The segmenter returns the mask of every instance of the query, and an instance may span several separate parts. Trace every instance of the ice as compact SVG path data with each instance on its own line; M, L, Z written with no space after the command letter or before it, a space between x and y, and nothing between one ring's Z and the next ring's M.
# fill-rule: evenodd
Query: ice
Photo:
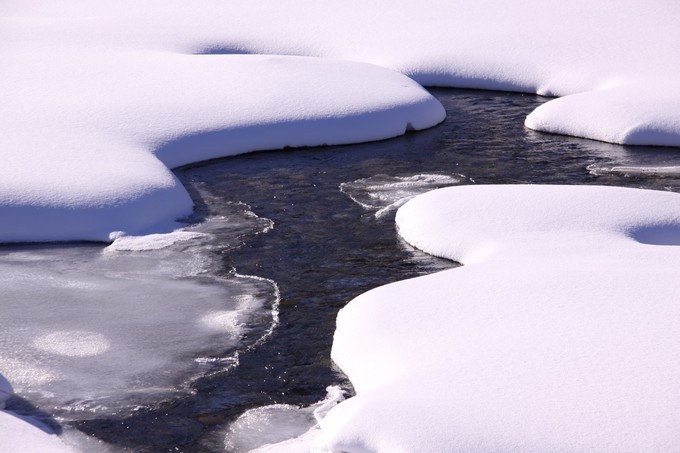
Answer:
M321 451L326 449L319 442L319 431L318 424L326 415L329 410L344 399L344 392L337 386L329 386L327 390L327 395L325 399L313 405L302 408L290 405L276 404L248 410L230 425L225 436L225 444L227 451L242 452L250 451L259 453L272 452L284 452Z
M119 414L183 391L183 386L194 377L216 369L224 369L232 364L237 349L254 343L270 333L277 320L278 291L274 283L265 279L235 273L217 274L219 251L239 246L244 234L257 234L271 228L271 222L257 217L242 204L226 204L227 216L210 218L201 223L162 237L140 238L118 237L110 247L69 245L12 247L0 250L0 290L3 302L0 335L0 369L17 393L37 407L64 419Z
M377 175L341 184L339 189L349 196L352 200L366 209L375 211L375 217L380 218L395 210L412 198L419 194L438 188L462 183L466 179L461 175L426 174L418 174L411 176L399 176Z
M528 128L554 133L576 136L614 143L636 145L680 146L680 121L677 114L680 109L680 85L672 78L667 79L649 79L642 83L616 83L614 87L605 87L592 91L570 95L549 102L538 107L527 117L525 124Z
M680 166L614 166L610 167L594 165L590 165L587 170L594 175L599 175L610 174L628 176L647 176L670 177L680 176Z
M680 281L680 197L677 193L601 186L471 185L438 189L415 198L399 209L396 219L400 236L428 253L462 262L462 267L388 285L369 291L352 301L339 313L331 356L351 380L358 395L334 407L322 421L320 434L331 451L674 451L680 446L680 401L677 390L680 384L680 307L677 303Z
M163 16L170 5L158 4L137 17L138 8L105 2L93 7L85 2L79 12L75 1L65 5L60 16L45 20L40 3L29 3L14 14L0 16L11 37L0 53L5 62L0 93L3 102L0 125L6 132L0 138L4 164L0 169L0 242L88 240L109 241L111 233L121 231L131 236L170 232L175 226L173 221L191 213L192 203L185 190L169 169L198 161L260 150L353 143L388 138L403 134L407 128L422 129L440 123L445 115L442 105L415 82L400 73L370 64L332 59L268 55L195 55L178 50L175 45L161 45L143 34L147 31L181 38L182 32L166 30ZM176 4L178 17L192 10ZM216 22L207 15L204 26Z

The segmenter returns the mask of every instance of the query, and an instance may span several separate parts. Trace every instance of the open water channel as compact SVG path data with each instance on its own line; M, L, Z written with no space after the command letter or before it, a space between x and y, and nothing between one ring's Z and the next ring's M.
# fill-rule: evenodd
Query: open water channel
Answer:
M329 360L336 314L351 298L379 285L434 272L457 264L420 253L398 239L393 220L396 207L409 196L447 184L598 184L680 191L680 173L663 168L680 165L678 148L628 147L534 132L523 128L524 117L547 99L532 95L436 88L433 92L447 109L447 121L434 128L371 144L254 153L182 168L175 171L193 196L197 210L182 240L166 246L110 250L99 245L17 246L0 248L1 288L9 316L1 321L0 371L14 384L19 396L8 402L9 409L37 417L59 430L82 432L104 442L89 445L102 450L127 448L136 451L218 451L243 449L245 444L227 438L230 424L246 410L276 403L305 407L325 398L327 385L339 385L351 394L351 386Z

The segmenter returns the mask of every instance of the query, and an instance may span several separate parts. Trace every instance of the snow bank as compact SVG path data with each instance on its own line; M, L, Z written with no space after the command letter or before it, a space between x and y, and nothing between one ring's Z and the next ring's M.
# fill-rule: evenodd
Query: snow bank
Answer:
M17 416L11 412L4 410L6 401L13 395L13 388L3 375L0 373L0 450L10 452L68 452L72 451L45 427L30 419Z
M73 452L74 450L68 447L55 435L51 434L36 426L30 420L19 417L7 411L0 410L0 444L3 451L12 452L41 453L62 453Z
M159 47L150 39L129 40L141 27L153 34L155 27L163 28L163 11L170 6L162 3L137 18L135 7L100 5L92 12L89 5L56 17L43 17L43 12L30 10L31 3L23 9L18 5L5 5L2 20L3 33L10 36L0 52L3 62L3 82L0 89L3 164L0 170L0 241L107 240L113 230L136 234L172 230L172 220L191 213L190 197L168 168L202 160L257 150L350 143L389 138L411 129L427 128L443 120L444 108L416 83L402 74L370 64L317 58L249 55L193 55L174 51L170 43ZM218 18L204 17L204 24L218 24ZM169 36L181 36L181 26ZM173 12L182 15L182 7Z
M322 422L322 433L332 451L674 451L680 447L680 398L677 390L680 386L680 307L677 303L680 283L680 194L596 186L460 186L431 191L405 204L397 213L399 232L410 243L430 253L462 262L462 267L377 288L356 298L340 312L331 357L349 375L358 395L336 406Z
M203 2L200 7L177 0L140 2L67 0L63 2L8 0L0 8L2 79L0 86L3 165L0 169L0 241L108 240L110 231L122 230L135 235L172 229L168 222L191 211L191 200L167 168L202 160L255 150L377 140L432 126L443 119L443 108L414 82L392 70L406 74L422 84L526 91L550 95L574 95L546 104L527 119L528 127L622 143L680 145L680 86L675 80L680 57L676 49L680 8L672 2L610 4L585 1L480 2L435 0L422 7L409 1L335 2L253 0L228 4L215 0ZM322 57L251 56L244 53Z
M614 143L634 145L647 145L680 146L680 85L674 80L650 80L645 83L631 84L566 96L549 102L539 107L526 118L525 125L532 129L553 133L570 135Z

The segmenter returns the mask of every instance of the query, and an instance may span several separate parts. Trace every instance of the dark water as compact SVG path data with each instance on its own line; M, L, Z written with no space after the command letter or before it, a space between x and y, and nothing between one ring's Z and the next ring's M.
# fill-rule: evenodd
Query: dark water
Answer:
M274 221L273 231L245 239L242 248L219 251L225 274L235 269L239 273L264 277L277 282L280 292L279 325L266 342L240 352L238 366L194 381L192 394L140 411L133 416L74 422L76 428L113 444L139 451L214 451L223 449L222 428L245 410L275 402L306 406L323 398L328 385L338 383L350 388L342 374L335 370L329 358L336 314L349 300L373 287L450 267L455 264L429 257L404 244L397 236L392 215L377 219L339 190L340 184L380 174L407 176L428 173L466 176L465 183L484 184L546 183L553 184L603 184L680 191L680 177L626 176L619 174L593 174L588 168L610 168L616 166L667 166L680 164L680 148L634 148L532 132L522 127L525 116L548 99L530 95L458 90L433 90L449 113L446 122L432 129L381 142L361 145L262 152L180 169L177 173L195 198L199 216L218 215L227 203L244 202L259 216Z

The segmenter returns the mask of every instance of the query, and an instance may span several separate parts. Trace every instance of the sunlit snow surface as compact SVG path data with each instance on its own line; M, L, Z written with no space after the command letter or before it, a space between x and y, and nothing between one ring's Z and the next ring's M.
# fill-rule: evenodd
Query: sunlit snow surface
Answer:
M247 2L205 1L198 6L175 0L141 2L66 0L62 2L7 0L0 7L2 76L0 121L3 164L0 168L0 241L107 240L110 232L122 230L131 234L154 233L171 228L167 223L191 212L191 201L168 167L256 150L380 140L438 124L444 117L443 107L417 84L513 90L565 97L546 103L528 117L525 125L535 129L628 144L680 145L680 85L677 80L680 7L671 1L628 2L624 5L587 1L474 2L467 0L433 0L421 5L410 1L334 2L252 0Z
M462 262L462 267L377 288L354 299L339 314L332 356L352 381L358 395L332 409L322 423L322 434L334 451L675 451L680 444L680 397L680 307L677 300L680 289L680 197L677 193L595 186L553 186L507 185L452 187L433 191L415 198L398 210L396 222L402 237L425 252Z
M77 418L128 413L137 405L156 402L177 393L191 377L227 367L237 362L236 348L246 348L268 333L276 321L277 290L273 282L259 278L233 274L222 277L215 277L217 251L237 247L244 235L265 232L272 226L272 222L257 217L242 204L231 204L231 213L170 234L138 238L120 237L110 247L66 245L4 248L0 252L0 291L2 295L2 328L0 332L0 370L20 395L38 407L65 419L74 413Z

